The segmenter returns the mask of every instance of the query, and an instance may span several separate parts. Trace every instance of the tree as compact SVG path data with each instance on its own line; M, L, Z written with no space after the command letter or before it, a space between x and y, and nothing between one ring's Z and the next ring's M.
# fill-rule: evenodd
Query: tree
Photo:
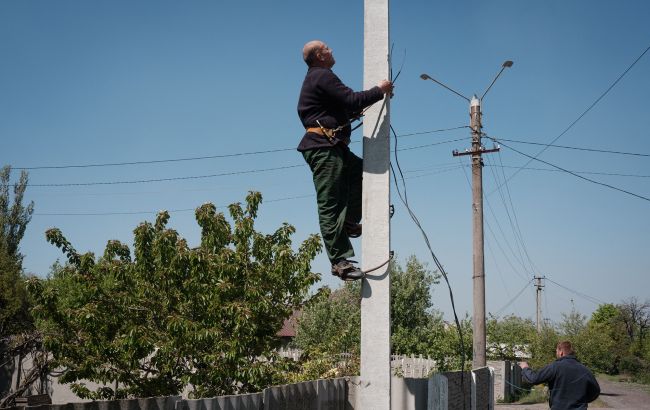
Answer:
M34 312L38 326L44 332L44 344L53 356L53 367L65 369L59 381L72 384L73 391L82 398L144 397L177 394L190 384L194 398L257 391L269 385L284 381L283 362L273 351L280 343L275 334L292 311L302 305L310 286L318 280L318 275L310 271L310 263L321 248L319 237L312 234L294 253L291 240L295 228L285 223L272 234L264 235L255 231L254 222L262 196L252 192L246 197L246 208L237 203L228 206L233 226L210 203L196 209L196 219L201 229L201 244L193 249L173 229L167 228L169 213L161 211L154 224L144 222L135 229L133 258L128 246L116 241L109 241L103 255L96 259L92 253L79 254L58 229L50 229L46 238L66 254L68 264L48 281L31 279L29 287L37 302ZM79 382L84 379L107 385L93 392Z
M618 306L621 314L621 319L625 325L625 326L630 343L637 342L642 346L645 335L650 324L650 301L639 302L636 297L632 297L625 300Z
M531 319L526 319L513 315L507 316L500 320L497 317L490 315L487 324L488 353L490 357L499 360L517 360L516 352L524 349L535 341L536 334L536 329L535 325Z
M536 334L535 340L531 346L531 358L530 363L533 368L539 368L551 362L557 358L555 356L557 344L560 340L560 337L555 329L552 325L544 323L541 328L540 332Z
M406 269L395 263L391 263L391 341L393 353L402 354L421 354L430 349L434 328L438 318L432 308L431 291L431 285L439 283L440 274L429 272L424 265L419 262L414 255L406 260Z
M573 339L579 335L581 331L585 328L586 324L586 316L578 312L574 306L569 314L562 313L563 320L560 322L559 327L561 333L565 338L569 339Z
M26 206L23 205L24 195L28 182L28 175L26 171L21 172L20 178L13 186L13 204L10 189L10 181L11 167L5 165L0 171L0 344L10 335L18 333L31 327L31 322L29 316L29 307L24 284L25 279L22 270L23 255L19 252L19 245L24 235L27 226L31 219L35 203L31 202Z
M440 313L434 309L431 299L431 285L438 283L439 276L427 270L413 255L407 261L405 269L396 263L391 263L390 269L391 281L391 312L392 346L393 352L401 354L423 354L434 358L442 370L461 367L460 343L456 328L445 324ZM304 351L301 375L297 378L301 380L347 374L358 374L358 357L360 349L360 283L347 284L331 293L324 293L319 300L305 308L298 323L295 342L296 346ZM471 358L471 324L468 318L461 321L466 360ZM349 353L348 359L342 361L340 353Z
M312 302L305 307L297 325L294 345L303 351L301 359L301 368L293 381L300 381L359 374L360 340L360 322L361 318L360 303L361 282L346 282L343 286L333 291L324 287L320 294L312 298Z

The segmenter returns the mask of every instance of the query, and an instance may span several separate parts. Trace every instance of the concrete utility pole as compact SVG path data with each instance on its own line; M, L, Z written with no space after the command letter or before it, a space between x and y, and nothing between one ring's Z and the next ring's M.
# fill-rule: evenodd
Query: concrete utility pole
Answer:
M535 276L534 279L536 279L536 287L537 289L536 294L537 312L536 319L537 333L541 333L542 320L541 299L542 289L544 286L541 281L546 277L541 277Z
M485 149L481 144L481 101L474 95L470 102L470 124L472 136L472 149L463 153L453 152L453 156L471 155L472 159L473 235L473 342L473 368L486 367L486 330L484 248L482 171L483 164L481 156L484 153L494 152L500 149Z
M368 270L386 263L390 256L389 217L390 183L389 177L390 145L389 96L384 100L374 105L365 114L363 132L363 153L364 163L363 186L363 206L362 269ZM360 409L390 410L391 373L390 364L390 286L389 265L387 264L372 272L363 280L361 308L361 352ZM383 79L390 79L389 56L388 0L364 0L364 89L370 89Z

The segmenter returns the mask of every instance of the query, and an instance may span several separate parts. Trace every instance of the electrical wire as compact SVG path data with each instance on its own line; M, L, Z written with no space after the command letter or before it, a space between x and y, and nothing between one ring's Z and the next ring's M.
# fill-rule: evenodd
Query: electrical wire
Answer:
M509 189L507 183L505 184L510 206L508 206L502 189L498 188L499 195L508 219L509 224L522 262L524 269L528 270L523 264L525 254L529 263L530 272L534 271L530 258L526 249L522 234L521 233ZM497 173L494 170L494 168L490 168L492 175L495 180L497 186L501 186ZM486 161L490 161L489 157L486 157ZM489 205L489 201L486 197L486 201ZM514 223L512 222L514 217Z
M80 213L70 212L34 213L33 216L110 216L133 215L149 215L151 214L156 215L161 211L123 211L121 212L94 212ZM309 195L304 195L264 200L263 203L270 203L312 197L316 196L313 194L307 194ZM177 209L167 210L167 212L172 213L192 212L196 210L196 208L185 208L181 209ZM228 206L217 206L216 209L224 209Z
M517 140L500 138L501 141L505 141L510 142L531 145L544 146L552 148L558 148L574 150L590 152L605 153L630 156L650 157L650 154L628 152L609 150L589 148L568 146L560 145L547 144L534 142Z
M594 175L610 176L625 177L650 178L650 175L632 174L613 173L603 172L579 171L571 171L577 174ZM535 171L558 172L564 172L558 169L544 168L537 168L528 167L525 171ZM498 167L506 169L511 168L520 168L515 166L499 165L490 164L486 167ZM494 192L498 189L497 187Z
M524 271L527 271L526 267L523 262L523 260L518 258L506 236L499 222L487 197L484 198L499 230L508 248L512 254L514 258L522 267ZM530 280L523 275L514 266L510 259L507 255L497 238L496 234L494 232L488 219L484 219L485 223L495 242L501 251L503 255L513 271L524 280ZM465 168L463 168L463 172L470 191L472 190L472 186L468 176ZM458 157L459 161L461 161L461 157Z
M539 157L549 146L553 144L569 131L576 124L593 108L617 85L620 81L637 63L650 49L649 45L633 63L629 65L625 71L584 111L567 127L548 144L535 155L530 157L529 161L512 174L508 179L508 181L515 177L520 171L528 166L531 162Z
M512 298L501 308L494 314L497 316L503 311L506 309L519 298L519 297L527 288L532 281L532 279L527 282L526 283L522 289Z
M507 182L506 177L503 166L501 168L501 169L505 187L506 187L506 191L514 218L516 231L521 242L521 246L533 272L539 270L531 258L526 245L518 220L517 214L515 210L513 202L509 184ZM498 157L500 164L503 165L502 157L500 152L498 152Z
M40 184L30 184L30 187L59 187L82 186L107 185L139 184L144 183L167 182L173 181L190 180L211 178L227 176L258 173L288 169L307 166L304 164L298 164L286 166L276 167L260 169L228 172L215 174L192 176L161 178L136 180L114 181L75 183L62 183Z
M447 285L449 293L454 319L459 337L459 341L461 353L461 370L464 371L466 358L462 328L456 310L452 287L451 288L447 273L435 254L432 248L429 238L415 214L408 203L405 180L397 155L395 155L395 162L401 177L404 193L402 194L392 162L390 164L391 171L399 198L404 205L412 220L422 234L425 243L439 271L442 275ZM396 151L397 153L397 135L391 124L390 129L395 137Z
M53 165L46 165L26 167L27 166L18 167L12 166L12 169L19 170L45 170L66 169L83 168L106 167L114 167L136 165L142 165L168 163L214 159L257 155L292 151L296 151L295 147L283 148L255 151L242 152L227 154L174 158L155 160L127 161L123 162L111 162L101 163L79 164ZM415 132L399 135L399 138L420 135L424 135L445 132L468 128L468 126L459 126L447 128ZM352 141L353 144L360 143L357 141Z
M627 194L650 202L650 198L628 191L617 187L582 176L574 172L567 170L563 168L540 159L524 153L506 144L495 138L487 136L487 137L496 142L520 154L533 160L538 161L574 176L597 185L600 185L617 191L622 192Z
M572 293L576 295L581 297L586 300L597 305L602 304L606 304L606 302L594 297L585 294L572 289L565 286L547 277L545 277L546 280Z

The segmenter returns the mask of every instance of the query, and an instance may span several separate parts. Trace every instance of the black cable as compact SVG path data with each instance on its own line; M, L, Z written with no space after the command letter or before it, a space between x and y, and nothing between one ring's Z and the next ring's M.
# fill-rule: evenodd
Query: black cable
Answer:
M466 358L462 328L456 311L453 293L448 277L447 273L435 254L430 243L428 236L422 227L417 217L409 206L406 191L405 180L396 154L395 157L395 162L399 171L404 189L404 196L400 190L396 174L391 161L390 166L398 195L400 199L406 208L412 220L420 231L424 239L426 245L438 269L444 278L448 288L454 319L459 337L459 341L461 353L461 376L464 371ZM391 124L390 129L395 137L395 143L397 146L397 135Z
M650 198L616 187L605 183L593 180L589 178L585 177L563 168L540 159L524 153L509 146L498 140L498 139L487 136L487 137L500 144L518 153L531 159L531 161L535 160L558 169L569 174L592 183L610 188L611 189L622 192L627 194L650 202Z
M600 96L575 120L548 144L533 157L530 157L530 160L511 175L507 180L510 180L516 176L520 171L528 166L531 162L542 154L549 146L553 144L564 135L578 122L614 88L618 83L637 63L650 49L649 45L641 54Z
M608 150L568 146L548 144L526 141L508 139L500 138L501 141L505 141L523 144L532 145L544 146L554 148L558 148L575 150L582 151L613 154L622 155L633 156L650 157L650 154L638 153L627 152Z

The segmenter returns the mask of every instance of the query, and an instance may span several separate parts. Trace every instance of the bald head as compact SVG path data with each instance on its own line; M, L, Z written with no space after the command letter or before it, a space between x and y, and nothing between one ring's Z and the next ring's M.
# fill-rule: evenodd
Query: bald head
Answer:
M303 58L306 64L310 67L318 66L323 67L330 68L334 65L335 61L333 57L332 52L326 44L319 40L313 40L306 43L303 48Z

